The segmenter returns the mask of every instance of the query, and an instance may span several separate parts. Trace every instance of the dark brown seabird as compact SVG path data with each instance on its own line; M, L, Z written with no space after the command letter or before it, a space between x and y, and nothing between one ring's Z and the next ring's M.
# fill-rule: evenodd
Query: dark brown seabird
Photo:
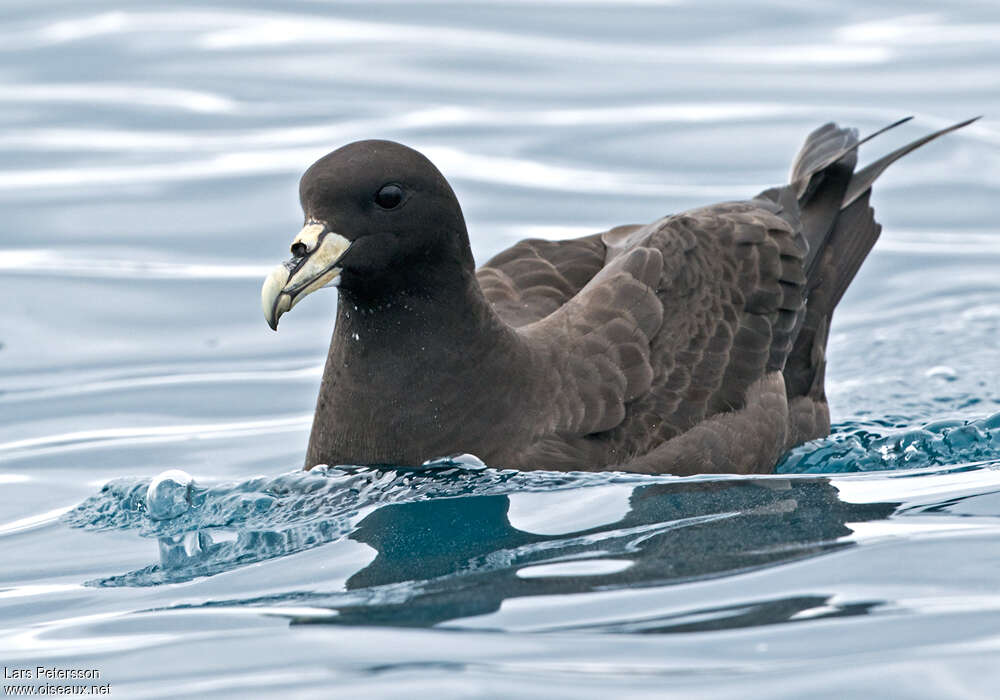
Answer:
M323 286L339 285L340 300L307 452L306 468L318 464L417 465L434 458L470 452L493 466L525 469L610 470L673 474L769 472L787 449L830 432L829 412L824 390L825 348L832 313L881 231L869 202L871 184L892 162L930 140L974 121L969 120L926 136L856 171L858 131L826 124L810 134L793 165L789 184L767 190L746 201L721 203L572 240L518 242L476 270L461 208L448 182L425 156L396 142L373 140L351 143L316 161L301 178L300 197L306 222L290 248L294 257L274 270L261 290L264 313L271 328L300 299Z

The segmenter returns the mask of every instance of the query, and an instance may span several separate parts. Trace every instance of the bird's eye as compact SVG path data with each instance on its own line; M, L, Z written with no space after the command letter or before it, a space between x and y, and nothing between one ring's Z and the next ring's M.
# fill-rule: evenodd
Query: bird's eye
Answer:
M386 184L375 194L375 202L381 207L385 209L391 209L397 207L403 200L404 194L402 188L394 184Z

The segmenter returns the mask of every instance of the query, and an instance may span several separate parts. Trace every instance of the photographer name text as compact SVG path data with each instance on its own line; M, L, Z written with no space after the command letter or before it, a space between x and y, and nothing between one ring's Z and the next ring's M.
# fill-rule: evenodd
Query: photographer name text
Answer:
M101 674L99 669L63 668L39 666L33 667L3 667L3 679L35 679L54 680L77 679L101 679Z

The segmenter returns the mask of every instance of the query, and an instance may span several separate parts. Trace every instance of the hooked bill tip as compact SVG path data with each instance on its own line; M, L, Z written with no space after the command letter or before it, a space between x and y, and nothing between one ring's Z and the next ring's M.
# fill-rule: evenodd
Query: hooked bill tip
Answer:
M263 283L261 291L261 303L263 314L268 325L273 330L277 330L278 319L283 311L288 308L281 308L284 295L283 288L289 277L289 272L286 266L282 264L273 269Z

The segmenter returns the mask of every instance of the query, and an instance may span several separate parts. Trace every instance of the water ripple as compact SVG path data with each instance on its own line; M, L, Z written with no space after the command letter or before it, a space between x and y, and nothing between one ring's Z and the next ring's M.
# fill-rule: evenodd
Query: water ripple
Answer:
M989 417L974 421L952 420L936 421L918 429L884 435L872 431L868 428L852 428L848 425L836 426L837 431L829 437L816 440L796 448L787 454L776 467L777 473L842 473L889 470L956 464L1000 459L1000 412Z
M0 321L1 474L0 533L0 654L8 665L98 666L119 693L146 697L271 689L293 695L397 696L401 691L456 696L476 687L521 697L552 687L565 695L742 696L751 677L761 695L901 696L989 695L996 678L1000 446L995 352L1000 323L995 201L1000 182L996 6L976 0L926 8L809 3L565 0L249 3L44 3L14 0L0 23L1 285L6 310ZM720 199L741 198L780 180L805 133L830 119L868 131L912 113L916 122L863 149L863 163L926 131L981 112L986 119L905 159L881 180L873 200L886 232L836 315L827 381L838 433L792 453L783 468L831 473L681 479L613 474L521 474L500 469L342 469L274 475L299 461L329 329L329 296L279 336L267 336L250 297L296 216L295 182L308 162L344 142L373 136L401 140L429 153L455 183L480 255L522 238L579 235ZM198 478L177 480L158 522L148 518L148 472L187 469Z
M195 424L108 428L71 432L10 441L0 444L0 461L32 455L36 456L116 445L120 446L174 442L198 439L214 439L299 431L311 424L312 414L268 419Z
M238 104L227 97L207 92L167 88L138 84L85 83L59 84L29 84L0 84L0 103L77 103L83 105L103 104L118 106L154 108L158 110L170 109L210 114L221 114L233 112L238 108Z
M985 22L973 24L951 23L943 13L926 13L925 14L907 15L888 19L847 25L839 28L834 32L837 39L846 43L925 47L952 44L960 45L964 48L977 43L994 45L1000 35L1000 23Z
M74 383L44 388L4 391L0 396L0 403L46 400L65 397L115 392L125 392L149 389L156 387L183 386L199 384L224 384L253 382L286 384L293 381L317 379L322 376L322 365L314 365L306 368L287 370L227 371L134 377L123 379Z
M273 267L273 263L242 264L227 262L182 262L114 257L95 257L92 252L84 250L44 248L28 249L18 248L14 249L0 249L0 270L15 273L35 275L70 277L94 277L112 279L169 279L182 280L205 279L262 279Z

